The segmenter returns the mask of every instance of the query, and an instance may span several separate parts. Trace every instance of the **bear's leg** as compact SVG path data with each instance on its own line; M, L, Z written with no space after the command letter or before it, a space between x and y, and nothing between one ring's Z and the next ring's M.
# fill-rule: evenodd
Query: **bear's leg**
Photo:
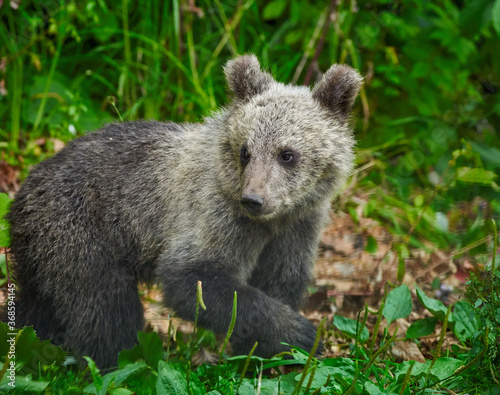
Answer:
M16 307L15 314L15 324L17 328L21 328L25 326L33 326L38 337L42 340L46 340L51 339L54 344L61 346L64 342L63 327L61 321L56 318L56 311L53 299L49 296L43 296L34 285L33 287L24 287L17 292L15 296Z
M71 292L67 289L59 293L56 303L57 315L62 321L65 328L65 346L74 352L77 357L90 356L100 368L104 368L116 365L118 354L121 350L133 347L137 340L137 331L143 329L144 325L143 308L138 293L136 281L125 273L115 268L110 268L107 272L100 273L96 272L92 279L81 278L79 286Z
M194 320L196 308L196 297L197 281L202 281L203 299L207 309L200 309L198 321L201 326L220 334L227 333L231 319L233 304L234 292L237 291L237 316L235 328L230 340L236 354L248 353L256 341L259 343L255 353L260 356L269 357L290 349L279 342L284 342L298 346L308 351L312 348L316 334L316 329L308 320L296 312L289 306L267 295L262 291L241 281L241 277L227 269L223 269L216 263L207 261L185 262L170 262L165 265L159 264L158 273L159 278L163 285L166 304L171 307L184 319Z
M249 284L263 291L268 295L288 305L297 312L307 291L307 286L310 282L315 258L318 249L320 228L322 221L320 213L290 223L284 230L266 245L260 256L250 279Z

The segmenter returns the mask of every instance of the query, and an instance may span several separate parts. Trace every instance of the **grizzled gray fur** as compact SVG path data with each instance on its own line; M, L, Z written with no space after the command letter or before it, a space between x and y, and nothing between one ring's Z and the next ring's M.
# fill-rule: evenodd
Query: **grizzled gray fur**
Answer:
M143 310L138 294L137 282L158 282L163 288L166 304L184 319L193 320L195 315L197 281L202 280L206 311L200 311L199 324L218 333L226 333L230 323L234 290L238 293L237 322L231 341L236 353L247 353L258 340L256 354L267 357L287 350L282 341L311 351L316 328L297 312L310 278L321 228L326 221L331 198L343 185L352 168L354 139L348 123L351 109L362 81L358 73L347 66L333 65L311 92L308 87L283 85L261 70L256 56L242 56L228 62L224 69L229 87L235 97L229 105L200 124L181 124L141 121L113 124L71 142L60 153L38 165L24 183L15 198L9 216L15 276L20 289L17 295L17 324L33 325L41 338L50 338L81 355L89 355L102 367L116 365L118 351L134 346L137 331L144 327Z

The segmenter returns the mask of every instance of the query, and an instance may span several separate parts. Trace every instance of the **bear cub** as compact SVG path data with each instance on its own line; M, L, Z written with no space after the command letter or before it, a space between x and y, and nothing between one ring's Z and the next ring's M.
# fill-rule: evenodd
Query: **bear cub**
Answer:
M18 284L16 322L18 326L33 325L40 338L54 340L79 356L88 355L102 368L116 365L118 352L135 344L137 331L144 327L143 309L138 293L137 282L160 283L166 303L183 319L195 320L197 282L202 281L206 310L200 310L198 321L200 326L225 334L230 324L234 291L238 293L237 318L231 341L235 353L247 353L257 341L256 354L267 358L289 349L283 342L311 351L316 329L298 310L310 278L321 229L327 219L331 199L342 187L353 166L353 133L349 126L350 112L362 82L360 75L347 65L333 65L313 89L279 83L261 69L256 56L246 55L229 61L223 69L233 98L230 104L201 123L171 123L140 121L112 124L71 142L60 152L35 167L15 197L9 215L14 276Z

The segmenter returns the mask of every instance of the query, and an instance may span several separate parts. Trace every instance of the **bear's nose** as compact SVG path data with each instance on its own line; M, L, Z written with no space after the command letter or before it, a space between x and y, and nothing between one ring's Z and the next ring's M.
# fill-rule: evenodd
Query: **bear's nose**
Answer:
M241 203L249 213L254 215L258 214L258 213L262 207L264 202L264 198L258 195L248 194L244 194L241 199L240 201Z

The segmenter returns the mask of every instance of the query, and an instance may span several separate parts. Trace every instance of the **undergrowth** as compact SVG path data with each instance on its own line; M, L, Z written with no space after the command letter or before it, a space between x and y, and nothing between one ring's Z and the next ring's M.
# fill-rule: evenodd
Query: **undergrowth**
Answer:
M79 2L68 0L11 0L0 7L0 169L11 169L24 179L31 166L52 155L61 144L107 123L141 118L185 122L196 122L227 101L222 65L236 54L253 53L278 80L311 86L332 63L349 63L366 77L357 106L358 167L348 197L363 198L363 215L383 223L395 238L398 245L395 251L402 262L412 255L411 247L429 252L439 249L452 256L479 255L487 251L485 221L500 214L500 188L497 183L500 166L500 96L497 82L500 78L500 0L444 1L438 5L433 2L375 0L309 2L305 0L186 1L98 0ZM355 217L360 200L348 199L343 208ZM17 182L0 179L0 188L11 182L14 191Z
M221 349L219 362L212 364L205 363L197 367L192 366L192 357L204 347L214 347L214 335L199 328L196 335L185 343L179 335L175 345L169 344L169 351L165 350L163 342L156 332L138 332L138 345L132 349L121 352L117 369L110 372L101 372L90 358L86 357L87 367L80 371L73 358L66 356L65 352L46 341L40 343L31 327L12 332L4 322L0 326L0 356L2 360L0 375L0 389L1 393L100 394L202 394L206 393L217 394L329 393L344 394L411 394L425 392L483 393L500 394L498 363L498 322L485 318L484 311L476 310L477 301L467 300L457 302L454 306L445 307L440 301L430 298L417 288L418 301L431 313L431 317L414 322L402 338L397 338L398 327L391 333L386 329L380 337L376 327L370 335L365 326L367 316L374 313L379 324L384 319L389 323L408 316L412 310L412 297L407 285L402 285L385 294L380 310L373 312L365 308L358 321L335 315L333 324L339 336L350 338L351 357L318 359L293 346L288 360L280 356L265 360L255 356L240 356L228 357ZM436 325L440 325L440 338L432 358L423 363L412 361L397 362L391 356L390 349L395 342L411 341L418 343L419 338L433 333ZM7 353L11 343L15 349L15 387L10 386ZM459 344L447 349L442 348L444 336L449 336L451 331ZM499 311L497 302L482 302L486 309ZM476 281L475 286L487 286L487 280ZM318 330L318 341L323 332L324 320ZM491 268L483 273L492 278ZM495 277L498 286L498 272Z
M335 314L331 327L337 336L349 339L350 358L330 358L320 359L313 357L320 340L325 334L325 319L320 323L315 343L311 354L292 346L291 352L267 360L253 355L228 357L225 351L236 321L237 294L235 293L231 323L222 346L218 346L212 333L196 327L196 318L193 334L185 341L181 333L177 332L174 344L170 326L164 342L156 332L139 332L137 346L119 353L117 369L107 372L101 372L90 357L85 357L86 367L48 341L39 341L32 327L16 330L10 321L0 324L0 392L5 393L96 394L256 394L308 394L321 393L344 394L408 394L438 392L500 394L500 361L499 346L500 299L496 291L500 288L500 272L496 265L497 232L495 223L491 221L494 244L490 263L471 275L467 285L466 298L448 306L428 296L415 285L416 299L428 311L428 317L413 322L403 336L398 337L398 326L390 331L390 324L411 314L414 299L407 285L396 286L386 283L383 297L378 311L371 311L367 305L359 312L357 321ZM435 332L437 327L440 335L431 358L422 363L411 361L397 362L389 351L396 342L414 342ZM194 357L208 349L218 350L218 362L193 365ZM9 285L7 309L15 308L15 285ZM199 281L197 296L197 317L200 308L205 308L202 295L202 285ZM370 314L377 317L371 335L365 325ZM444 339L452 336L456 343L444 348ZM1 198L0 214L6 210L8 199ZM5 243L6 238L4 229L0 234ZM379 330L384 319L384 331Z

